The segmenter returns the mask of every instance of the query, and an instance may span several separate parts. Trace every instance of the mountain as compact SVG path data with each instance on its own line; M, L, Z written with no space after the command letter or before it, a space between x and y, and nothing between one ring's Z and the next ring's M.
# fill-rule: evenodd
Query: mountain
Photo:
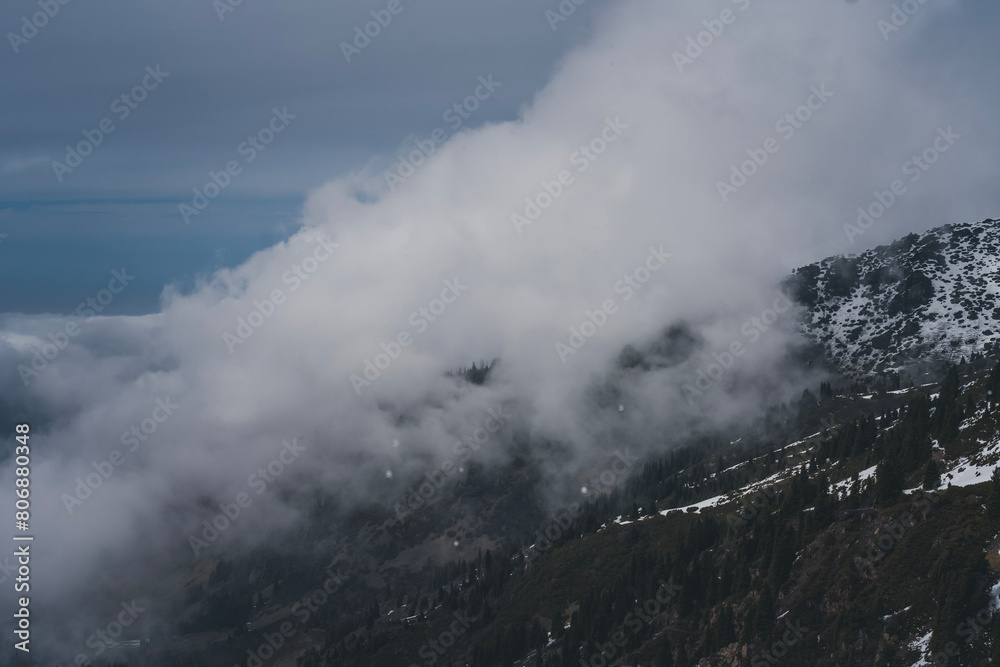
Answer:
M921 234L911 234L890 245L878 247L856 256L832 257L796 270L785 286L808 311L802 327L807 336L824 347L827 356L846 371L862 374L903 369L921 361L938 360L956 361L976 351L993 351L1000 342L1000 221L990 219L977 223L946 225Z
M423 493L425 479L413 480L404 504L343 508L334 494L302 498L303 524L282 543L240 550L212 550L159 584L159 611L169 625L109 650L92 665L202 665L531 667L627 665L723 667L775 665L860 666L983 665L1000 662L1000 491L1000 365L994 354L997 222L941 227L853 257L833 258L796 270L785 286L803 307L802 331L825 349L838 372L800 396L739 423L707 429L677 445L664 433L662 451L637 461L624 441L569 484L582 489L577 501L554 507L548 502L546 466L554 446L524 436L504 464L488 466L473 460ZM490 387L492 364L454 375L476 387ZM171 598L165 591L182 580L184 595ZM631 371L647 372L638 360Z

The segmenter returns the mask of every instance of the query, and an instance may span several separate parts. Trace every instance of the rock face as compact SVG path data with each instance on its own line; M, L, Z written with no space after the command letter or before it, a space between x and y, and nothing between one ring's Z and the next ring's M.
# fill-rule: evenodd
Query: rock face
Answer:
M796 270L786 281L785 288L805 308L803 333L824 348L828 358L848 373L865 374L907 369L920 362L937 361L957 362L964 356L1000 348L1000 220L986 220L982 222L942 226L922 234L911 234L887 246L881 246L857 256L832 257Z

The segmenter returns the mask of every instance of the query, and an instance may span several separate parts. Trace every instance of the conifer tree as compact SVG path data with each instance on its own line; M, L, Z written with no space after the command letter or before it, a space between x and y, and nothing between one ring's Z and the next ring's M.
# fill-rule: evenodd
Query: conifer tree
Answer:
M987 502L987 516L992 519L996 519L1000 518L1000 467L994 469L991 480L992 484L991 494Z
M936 489L940 484L940 472L936 463L933 459L929 459L925 467L922 485L924 489L930 491Z
M902 491L903 483L903 472L900 465L896 460L888 459L879 463L876 472L876 496L879 504L884 505L890 504L896 500Z

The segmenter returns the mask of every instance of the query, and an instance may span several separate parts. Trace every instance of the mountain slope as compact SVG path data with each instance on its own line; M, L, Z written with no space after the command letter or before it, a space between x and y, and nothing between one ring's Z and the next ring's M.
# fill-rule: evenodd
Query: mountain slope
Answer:
M676 666L725 667L772 665L862 666L985 665L1000 662L1000 628L993 627L1000 589L1000 478L991 479L1000 461L1000 364L982 354L978 335L992 342L998 224L944 227L853 258L828 259L797 271L787 285L808 313L804 326L857 381L834 378L793 401L773 406L756 418L691 437L617 473L628 442L587 474L587 499L555 508L544 499L546 444L527 436L505 465L471 463L412 512L377 504L343 511L332 493L303 499L304 524L283 543L263 548L209 552L184 572L185 595L163 603L171 626L113 655L133 666L278 665L289 667L435 665L474 667ZM954 355L966 360L918 384L893 372L933 358L943 363ZM469 382L489 388L490 372L473 368Z
M785 285L796 300L808 310L803 326L804 333L825 348L827 356L847 372L862 374L906 368L920 361L941 360L955 362L975 351L992 350L1000 340L1000 221L987 220L977 223L946 225L919 235L911 234L890 245L878 247L855 257L834 257L797 269Z

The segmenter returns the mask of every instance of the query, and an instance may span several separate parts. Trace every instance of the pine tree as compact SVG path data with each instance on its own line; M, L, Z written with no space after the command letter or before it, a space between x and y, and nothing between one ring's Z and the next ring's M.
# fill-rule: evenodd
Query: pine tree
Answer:
M902 469L898 462L894 460L884 460L878 464L876 471L876 495L879 503L883 505L888 505L895 501L902 491L904 478Z
M943 382L939 396L935 403L936 407L930 429L932 435L938 439L942 444L946 444L958 437L961 420L961 409L958 404L958 400L961 390L961 384L956 367L952 366Z
M991 494L987 502L986 512L988 517L992 519L996 519L1000 518L1000 467L994 469L992 476L992 489Z
M924 489L930 491L936 489L940 484L941 479L940 472L936 463L933 459L929 459L925 467L922 485Z
M990 401L995 411L1000 404L1000 361L994 367L991 375L987 383L987 389Z

